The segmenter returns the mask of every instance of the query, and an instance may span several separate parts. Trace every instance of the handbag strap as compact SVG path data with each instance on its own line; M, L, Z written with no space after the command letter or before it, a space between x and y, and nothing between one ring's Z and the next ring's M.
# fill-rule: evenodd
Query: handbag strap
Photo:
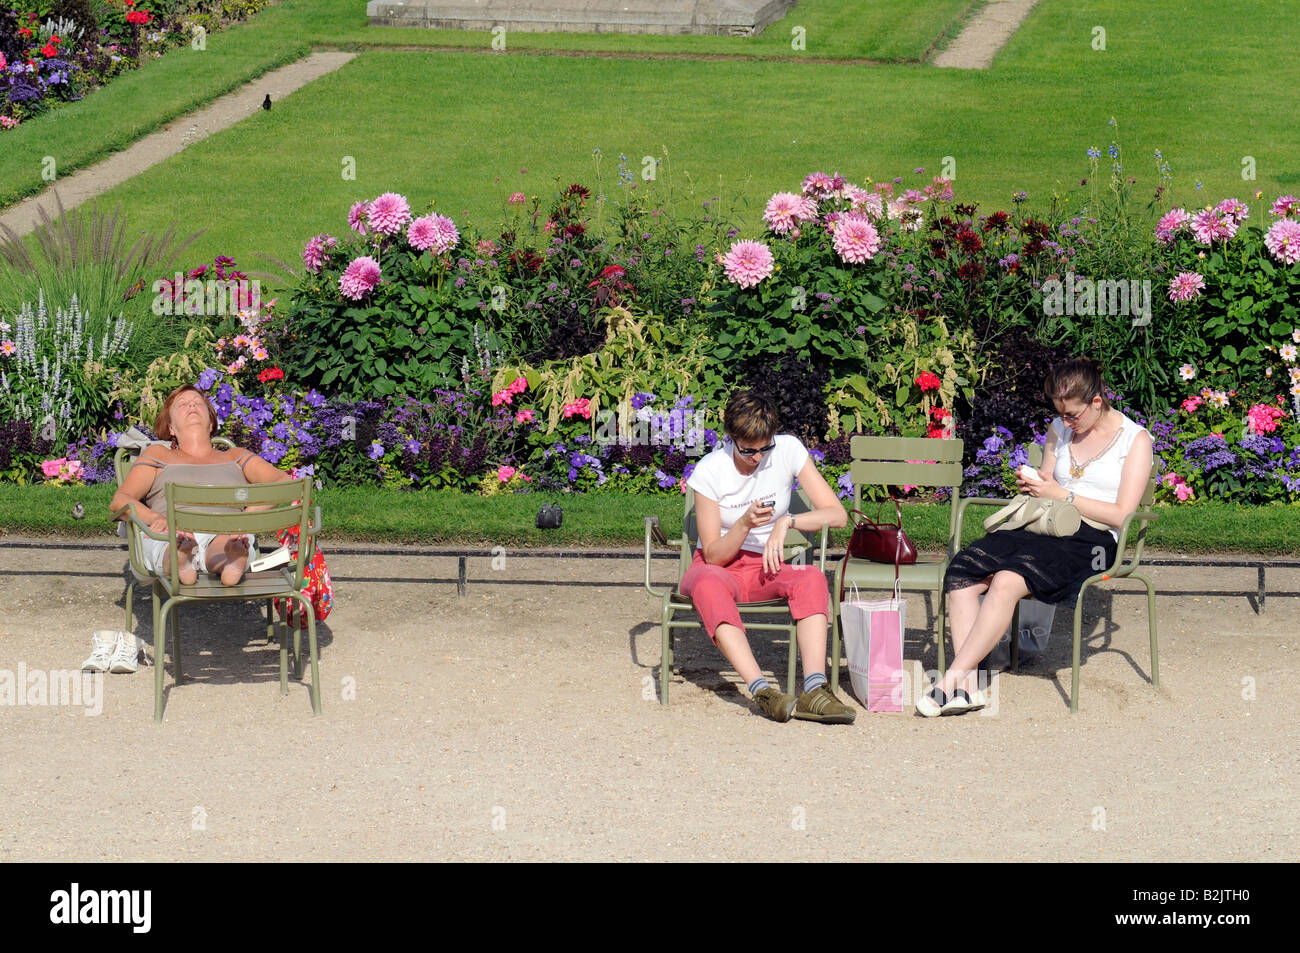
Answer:
M1017 496L983 521L984 530L991 532L997 524L1008 518L1024 506L1030 498L1022 494Z

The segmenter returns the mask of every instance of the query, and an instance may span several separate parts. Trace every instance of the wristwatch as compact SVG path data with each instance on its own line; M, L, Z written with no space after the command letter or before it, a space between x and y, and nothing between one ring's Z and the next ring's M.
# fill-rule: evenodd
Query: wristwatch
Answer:
M1070 491L1067 496L1065 500L1066 504L1072 504L1075 498L1075 494L1074 491Z

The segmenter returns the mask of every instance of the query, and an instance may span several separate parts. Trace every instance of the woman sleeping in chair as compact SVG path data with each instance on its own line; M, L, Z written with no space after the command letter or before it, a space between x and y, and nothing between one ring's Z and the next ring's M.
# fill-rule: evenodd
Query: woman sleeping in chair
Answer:
M230 486L285 481L293 478L248 450L215 448L210 440L218 431L218 417L210 402L195 386L180 386L167 397L153 428L160 439L171 441L170 447L152 445L144 450L110 503L110 512L134 502L136 515L155 533L166 533L166 485L172 483ZM224 586L237 586L244 576L255 539L252 534L233 535L178 533L178 578L183 585L194 585L200 571L219 576ZM141 536L142 561L153 573L164 573L170 556L168 543Z
M1030 476L1028 470L1015 476L1019 493L1036 498L1071 502L1083 520L1077 533L1061 538L1035 534L1026 529L1000 530L974 542L954 556L945 576L954 658L945 676L917 702L917 711L926 717L960 714L982 708L987 702L975 684L978 665L996 644L1012 620L1016 604L1025 595L1049 604L1074 605L1083 580L1115 562L1119 526L1137 509L1149 481L1153 459L1150 433L1109 404L1099 363L1077 357L1051 368L1043 386L1059 415L1050 425L1041 468Z

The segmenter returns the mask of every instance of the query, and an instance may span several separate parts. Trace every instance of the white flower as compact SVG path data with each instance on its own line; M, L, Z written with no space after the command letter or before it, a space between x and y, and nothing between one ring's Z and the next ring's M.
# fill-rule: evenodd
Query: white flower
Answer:
M1189 363L1181 366L1179 373L1184 381L1189 381L1195 378L1197 371L1194 365Z
M1297 347L1293 344L1284 344L1279 350L1279 354L1283 360L1289 363L1295 363L1297 355Z

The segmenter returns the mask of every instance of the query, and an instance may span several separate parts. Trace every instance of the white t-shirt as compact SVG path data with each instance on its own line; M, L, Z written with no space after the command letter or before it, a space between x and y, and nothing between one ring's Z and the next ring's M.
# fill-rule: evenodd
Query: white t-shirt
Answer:
M809 453L800 440L793 435L779 434L774 437L775 448L763 457L757 469L748 476L742 475L736 467L730 443L724 443L702 458L686 483L695 493L719 503L722 534L727 533L756 500L772 500L774 504L771 521L751 529L741 548L753 552L763 552L776 520L788 513L794 480L809 458Z
M1119 414L1121 423L1120 432L1114 443L1102 456L1086 466L1084 474L1078 478L1071 477L1069 446L1074 431L1058 417L1052 421L1051 427L1056 436L1056 455L1053 478L1063 487L1079 496L1111 503L1117 502L1123 468L1134 439L1139 433L1148 432L1121 412L1113 411ZM1118 541L1118 530L1110 528L1111 533Z

